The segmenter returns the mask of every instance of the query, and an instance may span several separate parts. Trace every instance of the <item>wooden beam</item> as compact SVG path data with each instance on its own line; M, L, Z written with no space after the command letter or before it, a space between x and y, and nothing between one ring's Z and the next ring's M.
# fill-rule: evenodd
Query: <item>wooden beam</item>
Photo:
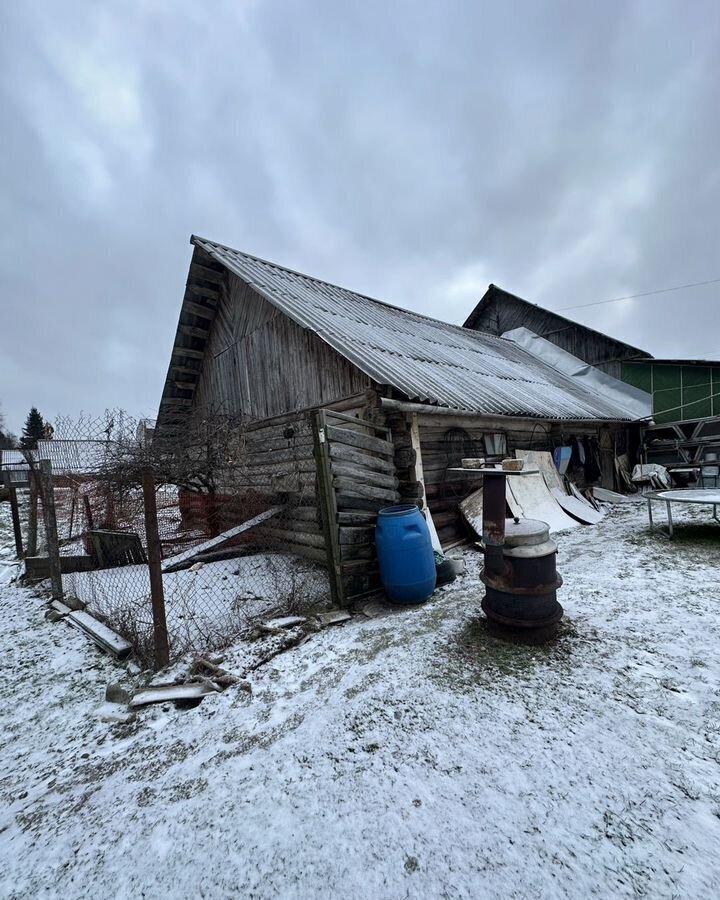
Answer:
M172 351L172 356L183 356L196 359L203 360L205 355L204 350L199 350L179 346L175 346Z
M347 478L334 476L333 479L333 485L338 491L348 496L353 496L366 498L376 500L384 500L391 504L398 502L398 491L383 488Z
M150 586L153 626L153 643L155 667L158 671L169 664L169 646L162 573L162 553L158 527L155 486L151 467L146 467L142 473L142 483L147 551L147 558Z
M384 473L391 474L395 472L395 465L390 459L370 455L360 450L338 443L332 443L330 446L330 455L333 460L340 460Z
M63 591L59 544L52 472L50 460L40 460L39 463L43 513L49 562L51 588L53 600L63 601Z
M189 272L188 282L201 281L207 281L219 284L223 282L227 270L220 263L218 268L212 267L192 261Z
M321 514L321 520L325 542L325 552L332 600L335 605L341 607L345 605L345 597L341 569L342 561L339 538L339 528L336 520L337 506L328 447L326 415L324 410L315 410L312 414L312 419L315 457L317 468L318 497Z
M199 377L201 373L201 367L195 368L173 363L171 361L170 370L174 374L190 374Z
M178 329L178 333L186 336L206 339L209 334L209 329L183 324L179 324Z
M339 461L334 461L332 467L333 475L338 477L356 479L366 484L387 488L391 490L396 489L399 484L398 478L394 475L375 472L369 470L361 466Z
M340 541L341 545L374 545L374 537L375 531L374 527L361 526L357 527L353 526L344 526L340 528Z
M190 561L199 554L204 552L246 532L268 520L280 512L281 507L275 506L236 526L192 548L166 560L162 568L163 573L174 571Z
M333 426L327 425L327 436L329 441L336 441L357 448L377 453L390 458L394 456L395 449L393 444L389 441L367 435L347 428Z
M24 555L22 532L20 521L16 487L8 482L11 508L11 514L17 558L22 559Z
M212 300L217 300L219 293L217 288L211 288L189 283L186 286L186 293L196 297L206 298Z
M182 312L190 313L212 321L216 314L216 306L204 305L188 300L184 300L182 307Z
M426 520L431 538L431 542L434 550L442 552L441 544L427 503L419 427L417 414L413 413L410 417L410 429L411 447L415 454L414 465L410 467L410 479L418 484L421 489L419 496L422 504L421 510Z
M106 626L95 619L85 611L74 611L69 614L66 619L89 636L96 644L119 659L123 658L129 655L132 649L130 643Z

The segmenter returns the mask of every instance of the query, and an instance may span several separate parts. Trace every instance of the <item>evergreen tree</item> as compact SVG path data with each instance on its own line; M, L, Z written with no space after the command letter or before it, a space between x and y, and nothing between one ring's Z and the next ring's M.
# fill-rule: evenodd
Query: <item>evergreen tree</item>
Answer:
M39 412L36 407L32 407L26 419L21 436L20 444L23 449L36 449L38 440L45 439L45 424L42 416Z

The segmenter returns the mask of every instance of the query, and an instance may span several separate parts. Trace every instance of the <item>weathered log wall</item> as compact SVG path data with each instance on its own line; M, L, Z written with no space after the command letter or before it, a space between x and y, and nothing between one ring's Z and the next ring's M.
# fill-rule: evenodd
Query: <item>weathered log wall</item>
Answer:
M598 437L599 427L595 423L565 425L559 422L554 423L519 419L494 420L468 416L441 416L424 415L418 416L425 494L442 546L446 547L469 536L458 509L459 502L480 485L479 479L447 471L460 465L463 457L487 457L485 435L500 434L505 436L508 457L513 456L516 449L550 450L564 441L568 435ZM622 430L622 426L616 426L614 430Z
M367 420L341 413L324 410L317 413L318 438L316 444L318 467L320 502L324 517L324 533L330 561L331 576L335 578L334 592L338 602L345 603L379 588L380 583L375 546L375 525L379 508L400 502L399 485L393 458L395 450L388 429Z

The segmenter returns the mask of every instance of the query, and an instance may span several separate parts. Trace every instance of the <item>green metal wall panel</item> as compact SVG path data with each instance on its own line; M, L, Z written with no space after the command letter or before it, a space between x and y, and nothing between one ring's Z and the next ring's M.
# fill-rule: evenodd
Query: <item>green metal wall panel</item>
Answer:
M682 366L682 375L683 387L698 386L705 386L710 385L712 368L708 366Z
M652 393L652 370L650 365L645 363L637 364L622 363L622 381L648 393Z
M657 364L652 366L653 384L653 391L659 391L673 389L680 389L682 384L682 366Z
M679 421L682 417L681 413L682 397L682 392L680 388L674 388L659 390L655 390L653 394L653 407L655 422L660 423Z
M720 416L720 366L643 363L622 363L622 381L653 394L653 406L655 422L661 423Z

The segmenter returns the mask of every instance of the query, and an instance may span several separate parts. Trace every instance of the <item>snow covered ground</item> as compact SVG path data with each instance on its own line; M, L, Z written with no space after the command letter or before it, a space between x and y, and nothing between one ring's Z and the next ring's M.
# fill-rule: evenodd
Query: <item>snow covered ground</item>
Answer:
M207 697L198 708L150 707L126 725L102 722L104 685L131 678L66 625L44 623L44 602L13 585L0 589L3 725L0 734L0 897L456 898L710 898L720 893L720 615L719 526L706 526L707 511L685 513L675 541L647 532L643 502L616 506L604 523L560 536L561 599L567 612L558 641L545 647L512 646L489 636L480 610L477 556L468 552L469 575L437 593L429 603L326 629L251 674L252 695L235 687ZM223 666L242 675L244 649L228 652Z
M326 571L316 564L287 553L271 552L205 564L200 567L164 574L163 579L167 626L172 655L192 650L204 652L224 647L231 638L251 631L259 618L328 608L331 603ZM122 567L63 575L63 589L87 604L90 611L101 615L136 646L152 647L152 621L149 573L147 565L131 565Z

